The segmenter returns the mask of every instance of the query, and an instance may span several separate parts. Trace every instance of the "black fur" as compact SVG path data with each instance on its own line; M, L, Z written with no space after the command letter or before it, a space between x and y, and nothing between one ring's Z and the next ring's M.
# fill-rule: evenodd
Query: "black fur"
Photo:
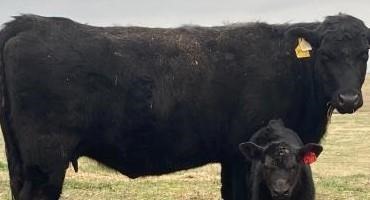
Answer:
M288 127L298 132L304 142L319 142L325 132L331 105L335 106L344 113L354 111L363 104L354 100L355 95L359 96L366 69L366 59L356 56L369 45L362 37L367 34L367 29L360 20L346 15L340 15L327 18L323 23L314 23L275 25L256 23L217 27L185 27L170 29L131 27L94 27L77 23L65 18L50 18L31 15L23 15L8 23L0 33L1 79L1 122L6 145L12 192L16 199L39 198L54 199L59 197L66 169L69 162L75 163L79 156L88 156L132 178L149 175L158 175L215 162L222 163L222 195L224 199L240 199L244 197L244 166L238 148L240 142L248 140L251 135L273 118L282 118ZM297 59L294 52L298 36L306 34L308 29L317 36L308 38L315 45L310 59ZM338 54L345 49L348 56L336 55L338 59L321 59L320 50L323 46ZM343 34L349 31L352 38L330 43L331 33ZM337 103L338 94L345 94L344 105Z

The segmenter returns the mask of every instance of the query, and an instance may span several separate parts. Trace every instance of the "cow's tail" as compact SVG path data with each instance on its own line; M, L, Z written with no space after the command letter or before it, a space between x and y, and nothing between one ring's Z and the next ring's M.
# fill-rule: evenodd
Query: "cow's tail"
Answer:
M7 88L6 86L4 49L6 45L7 41L14 37L19 33L30 27L25 25L31 23L25 23L26 16L15 17L14 20L4 25L4 26L0 31L0 122L4 140L5 142L5 148L8 165L9 174L10 180L10 185L13 199L18 199L19 193L23 186L22 162L17 142L16 141L14 133L10 125L9 112L10 114L10 105Z

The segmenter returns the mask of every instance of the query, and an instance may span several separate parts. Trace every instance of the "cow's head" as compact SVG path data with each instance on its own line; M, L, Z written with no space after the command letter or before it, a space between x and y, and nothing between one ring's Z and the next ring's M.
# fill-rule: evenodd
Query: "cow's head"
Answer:
M246 158L252 162L256 162L260 172L262 181L270 191L272 198L276 200L286 200L290 199L298 180L301 176L301 171L305 164L309 164L305 160L307 155L314 154L317 156L321 153L323 147L318 144L311 143L299 148L293 146L284 142L275 142L270 144L264 148L251 142L248 142L239 144L239 149Z
M313 47L312 53L314 61L314 70L316 87L320 87L326 102L337 109L341 113L352 113L362 106L363 103L361 91L361 87L364 81L366 72L366 67L368 58L369 40L369 31L362 21L349 15L339 14L339 15L327 17L315 30L310 30L300 27L294 27L287 31L288 35L296 37L304 37Z

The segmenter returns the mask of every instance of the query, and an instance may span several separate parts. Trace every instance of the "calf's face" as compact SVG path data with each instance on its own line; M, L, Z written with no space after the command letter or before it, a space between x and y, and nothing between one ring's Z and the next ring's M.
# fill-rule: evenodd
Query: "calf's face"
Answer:
M266 185L270 192L273 199L278 200L286 200L290 199L298 180L301 176L301 171L305 164L308 164L315 161L315 155L316 157L322 152L322 147L317 144L310 143L301 148L297 148L284 142L271 143L271 144L264 148L255 144L250 142L249 142L239 144L239 148L243 155L249 160L255 163L258 168L262 182Z

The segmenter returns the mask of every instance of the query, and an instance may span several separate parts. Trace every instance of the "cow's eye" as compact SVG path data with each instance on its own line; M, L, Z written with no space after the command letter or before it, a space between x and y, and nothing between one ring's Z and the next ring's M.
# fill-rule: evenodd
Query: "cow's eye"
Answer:
M368 51L365 51L359 54L359 58L360 58L365 61L367 61L369 56L368 53Z
M334 56L328 53L324 53L323 51L323 54L322 52L320 56L322 61L326 61L330 60L334 58Z

